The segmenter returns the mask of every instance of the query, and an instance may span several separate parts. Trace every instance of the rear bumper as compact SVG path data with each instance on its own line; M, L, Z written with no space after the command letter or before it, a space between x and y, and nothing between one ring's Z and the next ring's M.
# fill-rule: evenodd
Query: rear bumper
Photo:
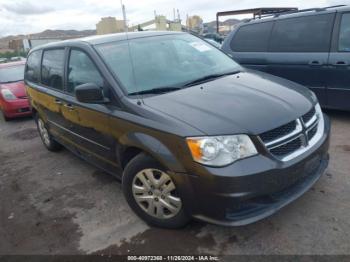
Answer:
M206 167L200 170L196 175L176 176L180 181L181 185L186 185L179 189L182 196L185 196L184 200L187 211L194 217L204 221L216 224L231 226L239 226L249 224L269 216L299 197L312 187L315 182L320 178L327 168L329 159L328 150L329 146L330 126L329 118L325 117L325 131L321 139L308 151L293 160L286 162L278 161L272 157L267 155L260 155L239 161L227 167L219 168L212 168Z
M32 113L29 103L28 99L18 99L16 100L3 102L2 109L5 116L9 118L13 118L18 117L31 115Z

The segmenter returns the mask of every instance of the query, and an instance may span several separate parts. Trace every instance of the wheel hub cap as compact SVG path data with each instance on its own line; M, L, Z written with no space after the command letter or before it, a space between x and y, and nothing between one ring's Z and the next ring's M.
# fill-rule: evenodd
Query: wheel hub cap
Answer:
M154 169L145 169L136 174L134 178L132 186L132 190L134 198L139 206L148 214L154 217L161 219L168 219L177 215L180 210L182 206L182 202L176 191L176 187L171 178L168 174L160 170Z
M38 119L38 125L39 131L44 143L48 146L49 146L50 142L49 134L45 126L45 125L41 119Z

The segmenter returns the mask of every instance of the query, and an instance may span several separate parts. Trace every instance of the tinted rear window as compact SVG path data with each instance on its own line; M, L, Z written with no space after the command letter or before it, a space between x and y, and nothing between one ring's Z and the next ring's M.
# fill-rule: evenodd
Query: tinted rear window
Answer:
M55 89L63 90L63 83L64 61L64 49L58 49L54 50L50 50L44 51L42 65L42 76L41 80L42 84Z
M261 23L248 25L240 27L234 37L231 43L231 50L238 52L263 52L267 51L268 47L269 38L272 28L273 22L264 22L266 23Z
M25 77L27 81L32 81L30 82L38 83L39 82L40 74L41 53L41 51L33 51L29 56L27 60L26 70L25 73Z
M270 47L270 51L275 52L329 52L331 34L334 14L324 14L322 15L317 15L277 20L273 29Z
M350 13L349 13L342 15L341 27L340 25L339 41L339 45L338 50L342 52L350 52Z

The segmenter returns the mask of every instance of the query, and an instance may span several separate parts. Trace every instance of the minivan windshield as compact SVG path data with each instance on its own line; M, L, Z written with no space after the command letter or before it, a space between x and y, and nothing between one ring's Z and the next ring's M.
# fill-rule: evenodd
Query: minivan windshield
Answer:
M152 93L147 91L155 91L154 93L160 93L159 90L166 92L175 91L199 80L203 82L212 80L216 77L237 72L240 70L240 66L229 57L216 48L197 37L187 34L173 34L169 35L156 36L133 39L128 42L122 41L100 44L95 47L129 94L141 94Z
M0 83L8 83L22 81L24 77L24 65L19 65L17 66L9 66L11 67L0 68Z

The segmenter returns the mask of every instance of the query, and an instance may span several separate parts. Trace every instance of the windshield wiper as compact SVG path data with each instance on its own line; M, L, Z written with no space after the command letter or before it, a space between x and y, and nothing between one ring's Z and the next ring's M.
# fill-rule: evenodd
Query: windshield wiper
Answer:
M135 92L129 93L129 95L135 95L152 94L160 94L174 91L182 89L179 87L159 87L155 88L146 90L143 90Z
M240 72L241 71L232 71L230 72L218 74L213 74L202 77L191 81L186 83L184 86L184 87L188 87L199 84L211 81L212 80L225 76L230 75L236 74Z

